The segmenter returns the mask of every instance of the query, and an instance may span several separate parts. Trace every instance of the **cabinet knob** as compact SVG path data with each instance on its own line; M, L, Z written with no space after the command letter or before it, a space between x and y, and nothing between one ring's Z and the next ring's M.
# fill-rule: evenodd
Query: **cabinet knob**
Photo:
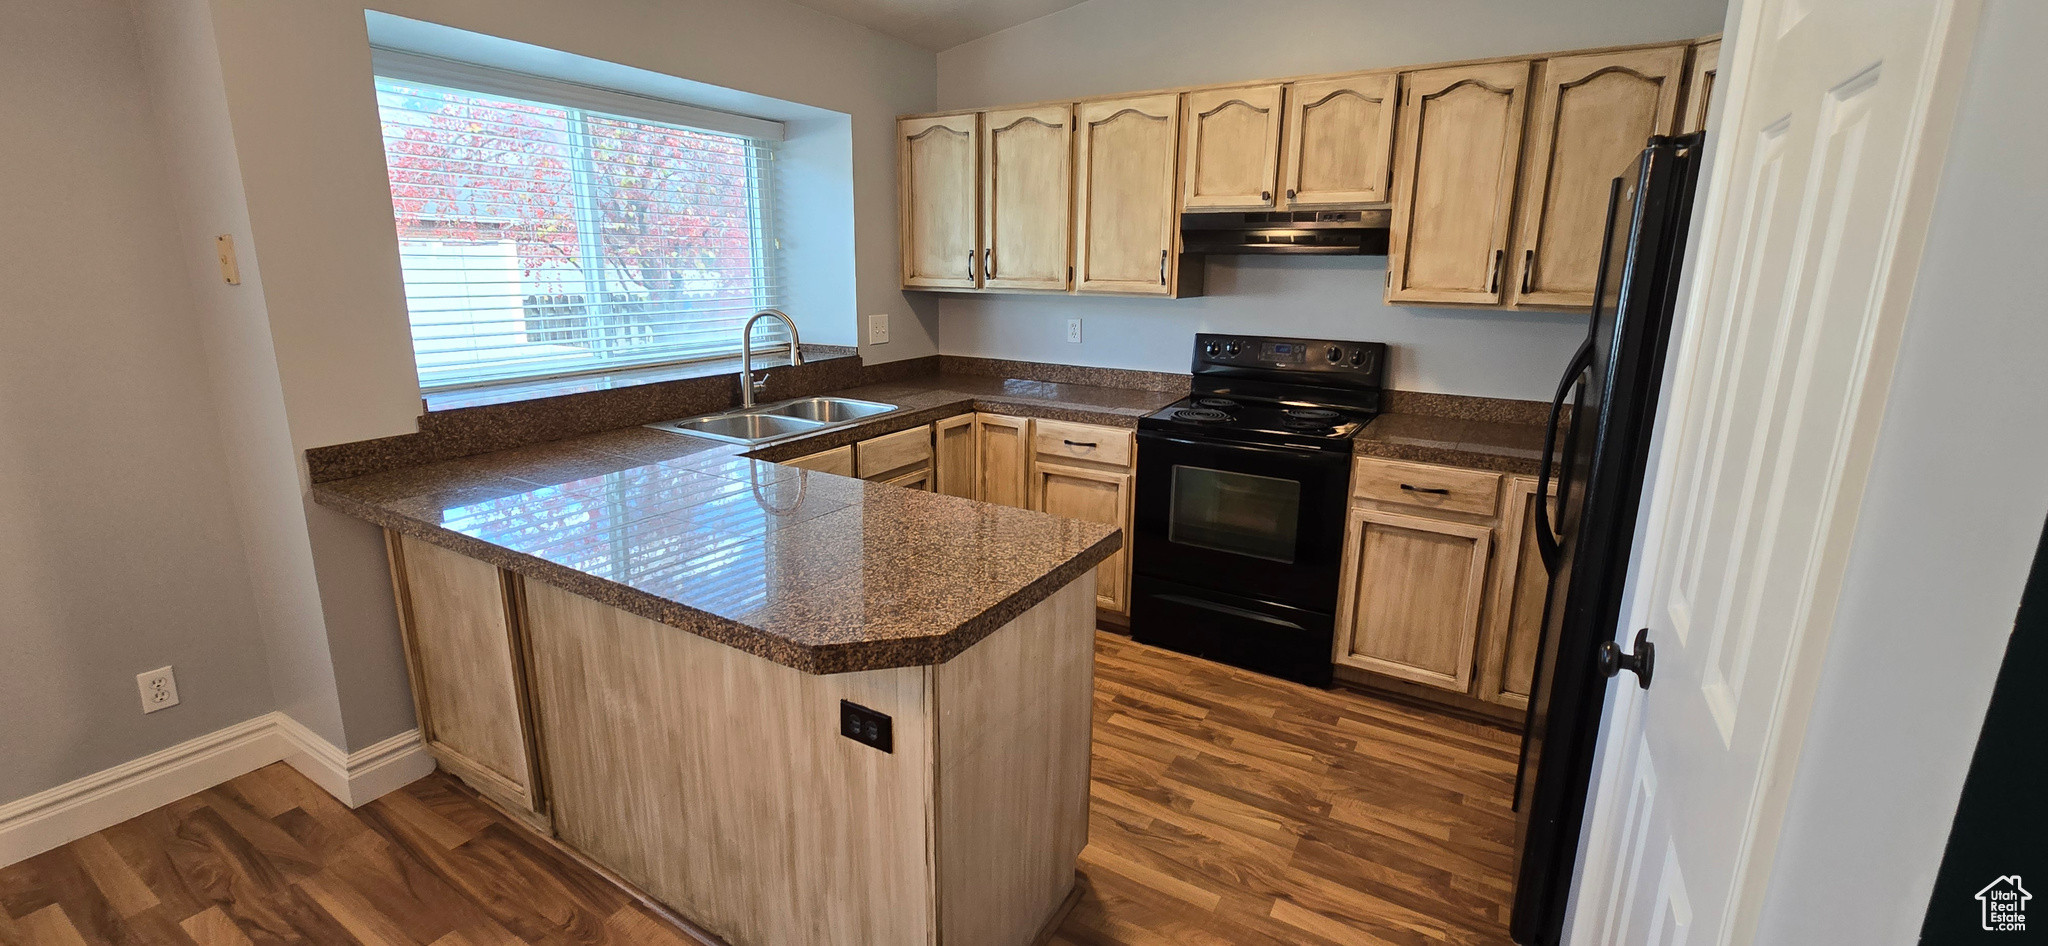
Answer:
M1261 200L1269 202L1272 200L1272 195L1270 191L1261 191Z
M1294 188L1290 188L1285 191L1286 196L1290 201L1296 198L1296 191Z

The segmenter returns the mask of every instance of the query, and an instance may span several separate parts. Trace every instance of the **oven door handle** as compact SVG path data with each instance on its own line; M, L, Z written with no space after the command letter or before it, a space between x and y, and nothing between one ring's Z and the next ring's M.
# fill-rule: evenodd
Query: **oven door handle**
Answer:
M1276 454L1301 459L1329 456L1348 457L1348 451L1343 453L1310 447L1287 445L1258 445L1212 441L1198 441L1149 432L1139 432L1140 442L1166 443L1204 449L1224 449L1239 452Z
M1188 596L1173 594L1162 594L1154 596L1161 600L1196 608L1220 613L1240 618L1283 627L1294 630L1306 630L1299 624L1249 610L1202 600Z

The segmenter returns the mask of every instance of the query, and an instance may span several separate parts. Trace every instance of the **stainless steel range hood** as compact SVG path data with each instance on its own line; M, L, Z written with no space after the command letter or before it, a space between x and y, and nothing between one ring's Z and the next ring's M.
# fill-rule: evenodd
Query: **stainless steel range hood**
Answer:
M1185 213L1181 216L1183 252L1190 254L1349 255L1386 255L1390 212L1384 209L1356 211L1291 211L1219 213Z

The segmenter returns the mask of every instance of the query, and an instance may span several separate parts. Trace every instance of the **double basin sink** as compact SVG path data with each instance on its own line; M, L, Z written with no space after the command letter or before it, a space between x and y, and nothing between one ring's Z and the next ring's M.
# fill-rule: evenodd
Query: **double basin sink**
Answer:
M754 445L840 426L898 409L894 405L837 397L810 397L734 411L646 425L653 428L745 445Z

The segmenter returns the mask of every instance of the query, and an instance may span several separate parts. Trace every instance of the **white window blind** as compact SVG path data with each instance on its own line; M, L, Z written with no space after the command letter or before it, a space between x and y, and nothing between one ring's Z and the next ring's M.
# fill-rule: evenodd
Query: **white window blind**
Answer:
M778 304L773 201L774 139L690 127L648 117L654 106L625 115L590 105L634 104L635 97L584 89L582 94L523 98L496 91L535 80L503 73L501 82L475 81L460 87L417 79L423 70L393 68L390 57L380 54L376 86L420 383L426 391L723 357L738 353L740 328L755 311ZM788 345L779 322L764 322L756 331L757 350ZM730 126L747 122L780 133L772 122L704 112Z

